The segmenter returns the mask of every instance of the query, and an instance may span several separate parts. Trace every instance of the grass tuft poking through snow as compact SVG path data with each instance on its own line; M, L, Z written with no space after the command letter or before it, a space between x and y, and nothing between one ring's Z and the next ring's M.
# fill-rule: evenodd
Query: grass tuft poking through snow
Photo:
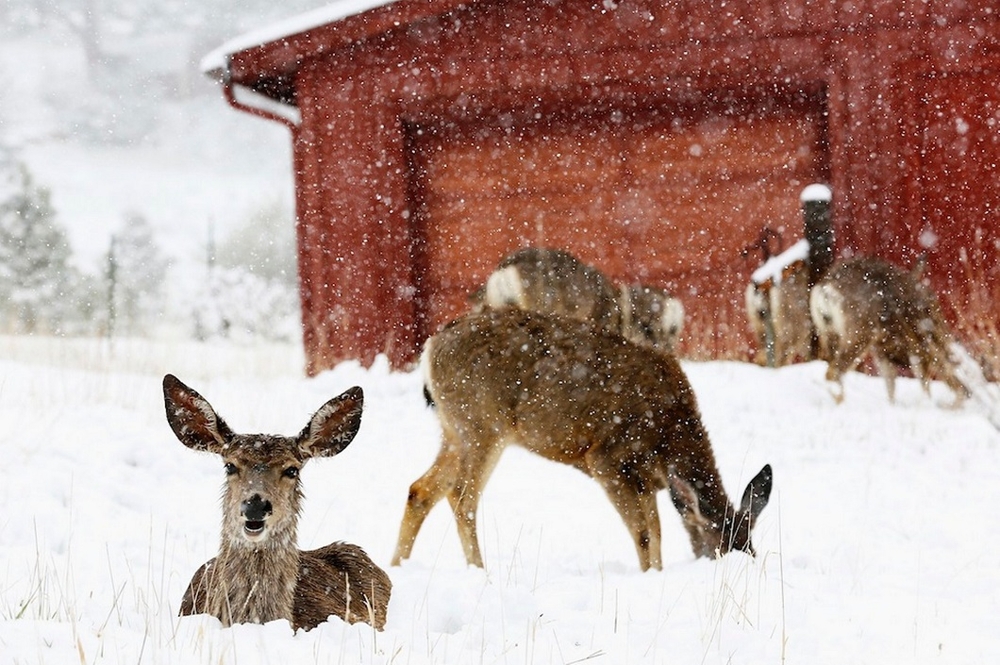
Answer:
M301 348L290 346L233 347L175 342L63 340L0 337L0 506L0 663L197 663L250 665L275 662L367 664L542 663L887 663L986 662L1000 650L1000 569L997 563L1000 434L972 404L944 410L950 391L936 382L928 399L914 380L900 380L896 405L888 404L881 379L849 374L844 404L834 405L819 362L771 370L737 362L684 363L699 400L726 488L733 498L764 463L773 464L775 491L753 534L757 557L734 553L715 561L695 560L670 498L661 492L664 570L641 573L626 529L596 483L572 469L512 448L505 453L486 488L479 515L486 570L466 566L446 502L430 513L409 561L387 570L395 583L385 632L332 619L312 631L293 633L286 621L223 628L213 617L176 617L181 596L194 570L217 552L222 464L179 445L165 422L160 381L170 371L203 394L236 430L294 434L326 399L355 384L365 389L366 403L360 435L339 457L313 462L304 471L300 547L313 548L338 539L358 543L383 567L391 557L410 483L426 470L438 450L438 425L424 405L417 373L391 373L383 357L369 370L349 362L312 379L301 378Z

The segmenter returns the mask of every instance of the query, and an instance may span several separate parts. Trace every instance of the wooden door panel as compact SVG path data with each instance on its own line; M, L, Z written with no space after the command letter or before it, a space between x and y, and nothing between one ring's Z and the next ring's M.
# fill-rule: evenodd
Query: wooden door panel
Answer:
M411 157L419 184L417 234L427 261L418 291L424 301L429 333L466 309L466 300L504 255L524 245L563 247L622 281L664 285L679 292L693 320L708 325L742 320L742 288L755 265L739 256L765 225L782 231L788 243L801 236L800 189L823 176L828 158L824 141L822 100L818 95L806 102L775 104L771 99L736 110L708 103L704 109L649 109L627 116L614 112L510 128L495 118L461 125L445 124L411 137Z

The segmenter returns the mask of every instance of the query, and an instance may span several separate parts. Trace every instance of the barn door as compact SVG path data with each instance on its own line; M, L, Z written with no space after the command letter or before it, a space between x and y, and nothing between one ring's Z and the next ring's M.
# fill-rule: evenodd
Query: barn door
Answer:
M525 119L503 114L473 121L429 123L409 128L409 144L417 301L423 337L466 310L467 299L505 254L525 245L562 247L604 270L616 280L666 286L682 298L689 315L687 352L711 352L720 334L744 337L742 292L754 263L739 256L765 226L780 231L787 244L802 236L798 194L806 184L829 177L822 92L766 91L718 91L685 101L663 100L621 108L574 109Z

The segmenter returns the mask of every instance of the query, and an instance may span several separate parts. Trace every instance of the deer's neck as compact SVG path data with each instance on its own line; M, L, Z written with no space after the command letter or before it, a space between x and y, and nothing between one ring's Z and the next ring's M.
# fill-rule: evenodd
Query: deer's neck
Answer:
M277 619L293 620L294 599L301 555L292 538L277 538L273 536L261 544L223 542L220 552L208 573L211 587L209 599L211 613L218 617L226 625L238 623L264 623Z
M687 418L682 420L680 425L684 430L680 438L686 442L686 449L674 462L675 472L693 487L698 497L699 509L703 516L718 524L723 524L727 516L733 514L732 505L724 489L708 436L699 418ZM692 400L690 410L696 414L697 408L693 401L693 392L689 392L686 396ZM670 455L664 454L661 458L671 460Z
M699 499L699 507L703 516L720 525L724 524L727 517L734 515L734 509L723 487L718 473L713 464L710 469L693 469L689 481L694 486Z

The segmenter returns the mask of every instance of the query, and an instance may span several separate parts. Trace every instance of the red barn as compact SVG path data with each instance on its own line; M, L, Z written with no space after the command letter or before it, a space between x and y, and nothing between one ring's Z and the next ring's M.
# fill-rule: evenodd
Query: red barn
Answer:
M765 227L780 230L787 244L801 235L800 190L816 180L831 185L838 252L872 252L905 266L927 252L929 277L952 313L968 299L968 266L992 294L1000 287L996 244L1000 222L1000 9L994 0L730 0L724 3L680 0L364 0L332 6L224 45L205 65L221 75L228 98L239 108L288 124L293 144L304 339L310 374L352 357L367 364L384 351L396 367L411 362L425 337L465 308L465 300L503 255L526 244L564 247L619 280L668 286L682 299L689 314L684 352L705 356L729 349L745 335L741 293L754 264L739 254Z

